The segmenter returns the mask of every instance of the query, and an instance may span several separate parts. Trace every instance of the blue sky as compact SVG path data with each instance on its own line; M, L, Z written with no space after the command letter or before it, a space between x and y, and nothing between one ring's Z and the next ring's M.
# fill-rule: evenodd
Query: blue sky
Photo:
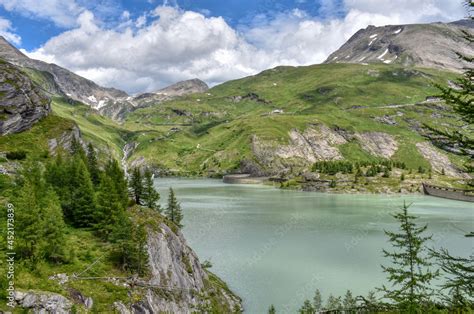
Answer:
M321 1L309 0L283 0L279 1L265 0L190 0L170 1L165 2L156 0L105 0L97 1L81 2L84 7L96 13L104 22L112 25L117 22L124 11L129 11L132 17L138 17L144 12L152 10L158 5L165 3L172 6L178 5L181 9L200 12L208 16L222 16L228 24L238 29L245 27L254 22L255 17L264 15L268 18L282 12L290 11L296 8L304 11L312 16L324 19L329 17L324 9L325 5ZM21 44L15 45L30 51L40 46L50 38L55 36L70 28L70 26L59 25L47 17L39 17L31 13L19 12L19 10L7 10L4 6L0 6L0 16L12 21L15 31L22 39ZM331 12L331 16L337 15L342 16L344 12L341 1L331 1L334 8L340 8Z
M440 21L451 21L463 18L466 13L460 0L224 0L0 0L0 34L32 58L55 63L103 85L123 89L130 93L152 91L178 81L198 77L213 85L232 79L255 74L263 70L280 65L300 66L323 62L327 56L338 48L357 31L370 25L380 26L390 24L425 23Z

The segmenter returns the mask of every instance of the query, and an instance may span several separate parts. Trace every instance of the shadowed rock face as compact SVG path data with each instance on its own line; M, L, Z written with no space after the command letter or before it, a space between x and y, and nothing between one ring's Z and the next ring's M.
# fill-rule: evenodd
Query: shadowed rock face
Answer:
M14 66L0 59L0 134L3 135L20 132L28 129L34 124L51 112L50 103L50 99L22 72Z
M473 32L474 22L470 20L463 20L447 24L442 23L403 25L392 25L380 27L369 26L358 31L340 48L329 56L325 63L373 63L400 64L410 66L416 66L431 67L460 72L466 64L458 58L454 51L455 50L468 55L474 54L474 47L464 39L462 31Z

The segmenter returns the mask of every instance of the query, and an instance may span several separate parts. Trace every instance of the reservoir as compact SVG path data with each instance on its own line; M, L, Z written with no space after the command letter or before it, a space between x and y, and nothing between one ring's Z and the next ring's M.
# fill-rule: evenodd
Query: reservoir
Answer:
M209 260L213 265L210 270L223 279L236 294L242 297L246 313L266 313L270 304L274 304L278 313L295 313L306 299L312 299L315 289L319 289L324 299L330 294L343 296L346 290L350 289L354 295L366 295L368 291L387 283L380 266L389 262L383 258L382 249L391 250L383 230L395 231L399 226L391 215L400 209L404 201L411 205L408 212L419 217L418 224L428 224L427 234L433 234L433 239L428 246L448 248L452 254L466 256L473 253L473 240L463 236L474 229L474 207L472 203L453 201L421 195L345 195L284 190L262 185L240 185L224 184L221 180L201 179L159 178L154 181L161 195L161 203L165 206L169 186L173 187L182 206L184 215L184 225L183 232L189 244L196 252L202 262Z

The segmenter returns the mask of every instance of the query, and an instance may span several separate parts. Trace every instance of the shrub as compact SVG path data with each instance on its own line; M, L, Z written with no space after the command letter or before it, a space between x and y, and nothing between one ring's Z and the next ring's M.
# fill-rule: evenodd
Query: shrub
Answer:
M27 153L24 151L14 151L10 152L7 152L6 157L11 160L24 160L26 157Z

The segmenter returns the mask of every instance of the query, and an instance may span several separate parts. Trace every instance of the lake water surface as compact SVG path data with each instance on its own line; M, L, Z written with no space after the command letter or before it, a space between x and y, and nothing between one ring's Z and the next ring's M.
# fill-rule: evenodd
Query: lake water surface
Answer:
M424 196L342 195L280 190L272 187L253 185L227 185L218 179L157 179L155 183L165 204L168 187L173 187L182 206L184 214L184 225L183 232L189 244L197 253L201 261L210 260L214 266L210 269L227 282L230 288L243 299L246 313L266 313L270 304L274 304L278 313L295 313L305 299L312 299L315 289L320 289L324 299L330 294L343 295L348 288L356 295L364 294L385 282L380 265L386 263L381 252L382 248L389 248L384 230L395 230L398 226L390 214L400 209L404 201L412 204L409 211L420 217L419 222L428 224L428 232L434 234L432 246L449 248L453 254L468 255L473 252L473 240L463 235L474 229L474 207L472 203L459 202Z

